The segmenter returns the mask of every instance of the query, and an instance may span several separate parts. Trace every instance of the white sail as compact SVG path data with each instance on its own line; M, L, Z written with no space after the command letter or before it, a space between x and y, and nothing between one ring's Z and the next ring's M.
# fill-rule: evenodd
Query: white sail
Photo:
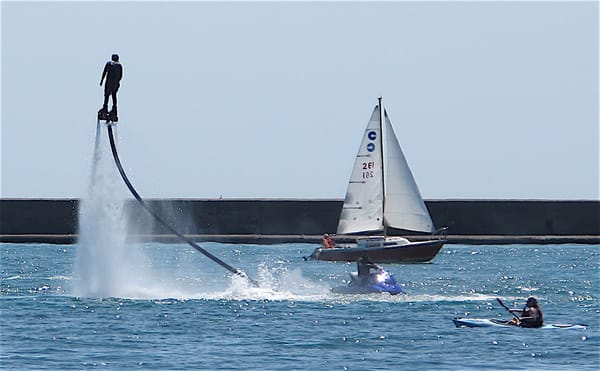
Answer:
M381 142L380 138L381 132L379 123L380 119L379 107L376 106L369 121L359 148L351 175L338 225L337 234L344 234L375 231L383 231L383 194Z
M383 231L384 225L403 230L426 232L434 232L434 227L431 218L419 191L411 171L403 154L386 112L384 111L383 134L381 126L380 108L377 104L372 114L365 132L355 161L339 221L337 233L342 234Z
M429 232L434 232L434 225L420 193L411 171L401 149L386 111L384 109L384 131L385 181L385 224L390 227L412 231Z

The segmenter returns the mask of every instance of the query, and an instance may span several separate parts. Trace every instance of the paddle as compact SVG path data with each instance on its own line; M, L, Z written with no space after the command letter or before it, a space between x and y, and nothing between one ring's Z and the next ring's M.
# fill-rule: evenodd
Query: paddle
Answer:
M497 302L503 307L516 318L520 322L521 320L522 319L513 312L504 304L500 298L496 298Z

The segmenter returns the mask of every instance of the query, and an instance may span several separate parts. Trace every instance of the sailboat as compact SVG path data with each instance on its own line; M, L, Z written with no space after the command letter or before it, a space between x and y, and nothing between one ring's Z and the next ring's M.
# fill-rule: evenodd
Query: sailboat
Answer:
M434 224L399 144L386 111L382 106L381 96L375 107L363 136L348 186L337 229L337 235L358 235L355 245L349 247L317 248L310 257L316 260L337 261L355 261L362 256L369 257L372 261L381 263L392 262L427 262L434 258L446 241L445 234L446 229L435 230ZM426 241L412 241L397 235L400 231L409 232L418 232L431 235ZM394 231L395 236L390 236L389 231Z

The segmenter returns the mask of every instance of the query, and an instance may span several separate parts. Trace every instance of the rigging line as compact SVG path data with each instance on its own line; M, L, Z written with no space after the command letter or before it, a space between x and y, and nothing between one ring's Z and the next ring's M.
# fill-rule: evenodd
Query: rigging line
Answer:
M161 224L167 229L198 251L206 256L232 273L248 279L251 284L258 288L258 282L248 277L246 273L231 266L218 258L200 246L192 240L179 232L163 219L153 210L148 205L137 192L129 180L121 164L116 148L115 142L113 136L112 125L107 125L111 148L114 159L120 174L127 187L143 208Z

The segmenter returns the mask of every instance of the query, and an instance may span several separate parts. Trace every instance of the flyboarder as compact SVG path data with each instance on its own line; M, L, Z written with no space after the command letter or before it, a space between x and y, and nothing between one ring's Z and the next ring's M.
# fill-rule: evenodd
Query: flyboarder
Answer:
M98 119L101 120L113 121L114 122L118 121L117 110L117 92L120 86L120 81L123 74L123 69L120 63L118 54L113 54L110 61L107 62L104 68L100 82L101 87L105 78L106 78L104 89L104 101L103 106L98 113ZM108 113L108 104L109 96L112 96L112 110Z

